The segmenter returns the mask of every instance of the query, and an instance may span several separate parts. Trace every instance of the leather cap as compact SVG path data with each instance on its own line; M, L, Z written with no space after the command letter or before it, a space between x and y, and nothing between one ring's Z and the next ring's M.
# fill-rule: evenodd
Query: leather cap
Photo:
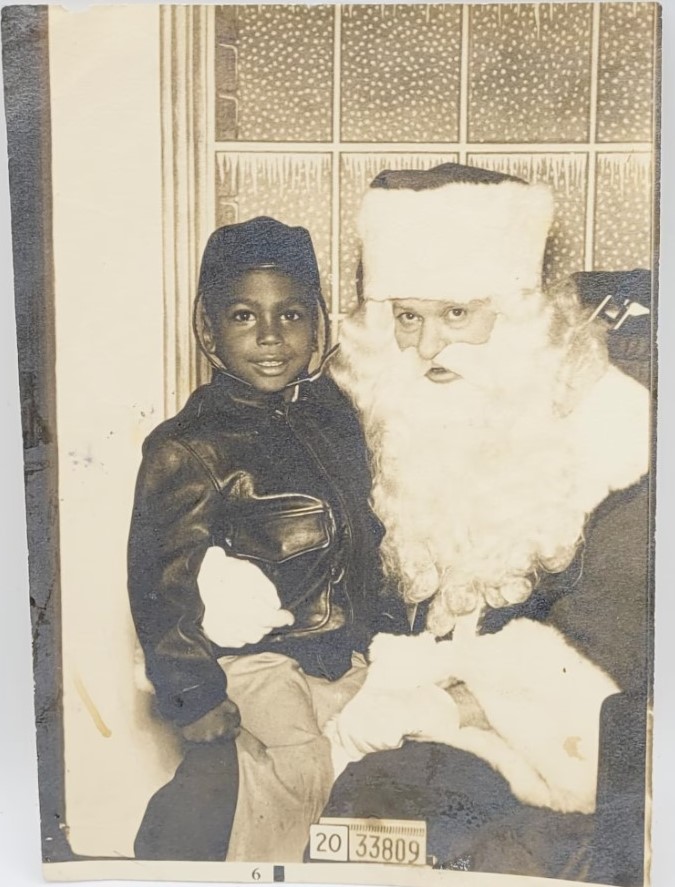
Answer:
M251 220L218 228L210 237L204 250L199 277L199 296L208 303L227 295L229 287L234 280L247 270L267 267L274 268L293 277L316 295L320 293L320 282L318 266L309 232L303 227L290 227L270 217L258 217Z

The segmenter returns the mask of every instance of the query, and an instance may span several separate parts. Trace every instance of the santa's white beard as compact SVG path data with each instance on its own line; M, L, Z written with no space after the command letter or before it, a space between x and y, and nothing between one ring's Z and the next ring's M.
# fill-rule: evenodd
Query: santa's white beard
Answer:
M576 453L567 433L565 420L556 410L554 393L561 355L547 340L548 318L542 315L538 322L511 324L500 317L487 345L452 345L433 361L460 374L456 381L435 384L424 375L430 364L421 360L414 348L401 352L394 340L390 305L370 305L364 315L346 323L342 333L342 357L333 374L360 409L373 459L373 507L387 529L381 550L386 569L398 582L405 600L416 602L432 598L427 626L439 637L449 633L459 615L473 612L484 603L501 607L528 598L538 570L561 571L572 561L587 515Z

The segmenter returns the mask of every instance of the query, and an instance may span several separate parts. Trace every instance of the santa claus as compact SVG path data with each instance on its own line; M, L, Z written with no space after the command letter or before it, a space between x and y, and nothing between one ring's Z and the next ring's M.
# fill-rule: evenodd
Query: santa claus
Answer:
M650 606L648 602L650 392L608 361L607 327L582 306L570 282L545 289L541 280L544 254L555 211L550 189L492 172L447 163L430 171L383 172L365 195L359 222L362 245L362 300L341 331L341 351L332 373L359 410L373 459L373 507L386 529L381 553L387 577L407 605L412 636L376 636L370 651L371 666L363 688L327 728L338 769L351 763L337 784L326 815L427 819L433 853L444 866L638 883L641 878L644 801L644 715L648 690ZM418 729L401 712L423 697L429 700L429 715ZM616 763L629 744L633 755Z

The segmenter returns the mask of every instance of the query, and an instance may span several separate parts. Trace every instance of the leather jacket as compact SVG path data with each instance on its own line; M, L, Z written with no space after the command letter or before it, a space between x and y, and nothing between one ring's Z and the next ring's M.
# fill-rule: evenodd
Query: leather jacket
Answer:
M402 618L400 607L383 598L378 549L383 530L367 504L371 483L363 435L352 408L334 383L325 377L300 383L291 402L279 394L264 394L218 370L210 383L195 391L180 414L159 426L146 440L137 484L129 544L129 592L133 617L145 656L147 673L156 690L159 712L179 725L189 724L226 699L226 678L216 659L223 655L275 651L295 658L307 673L336 679L350 667L352 651L365 649L375 629L393 630ZM294 624L272 632L256 644L234 650L218 647L208 639L201 626L204 610L197 583L201 561L210 546L221 546L227 554L255 563L275 585L283 607L294 613Z

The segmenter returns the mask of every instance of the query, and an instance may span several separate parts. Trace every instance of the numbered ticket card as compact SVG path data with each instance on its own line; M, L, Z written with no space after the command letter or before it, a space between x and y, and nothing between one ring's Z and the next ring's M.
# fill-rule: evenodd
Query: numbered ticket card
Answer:
M2 9L2 41L30 579L43 871L46 879L421 885L650 884L655 497L656 301L659 242L660 5L652 2L388 3L17 6Z
M427 833L425 821L402 821L367 819L331 818L323 817L318 825L310 826L310 860L322 861L381 862L402 865L427 865L426 847Z

